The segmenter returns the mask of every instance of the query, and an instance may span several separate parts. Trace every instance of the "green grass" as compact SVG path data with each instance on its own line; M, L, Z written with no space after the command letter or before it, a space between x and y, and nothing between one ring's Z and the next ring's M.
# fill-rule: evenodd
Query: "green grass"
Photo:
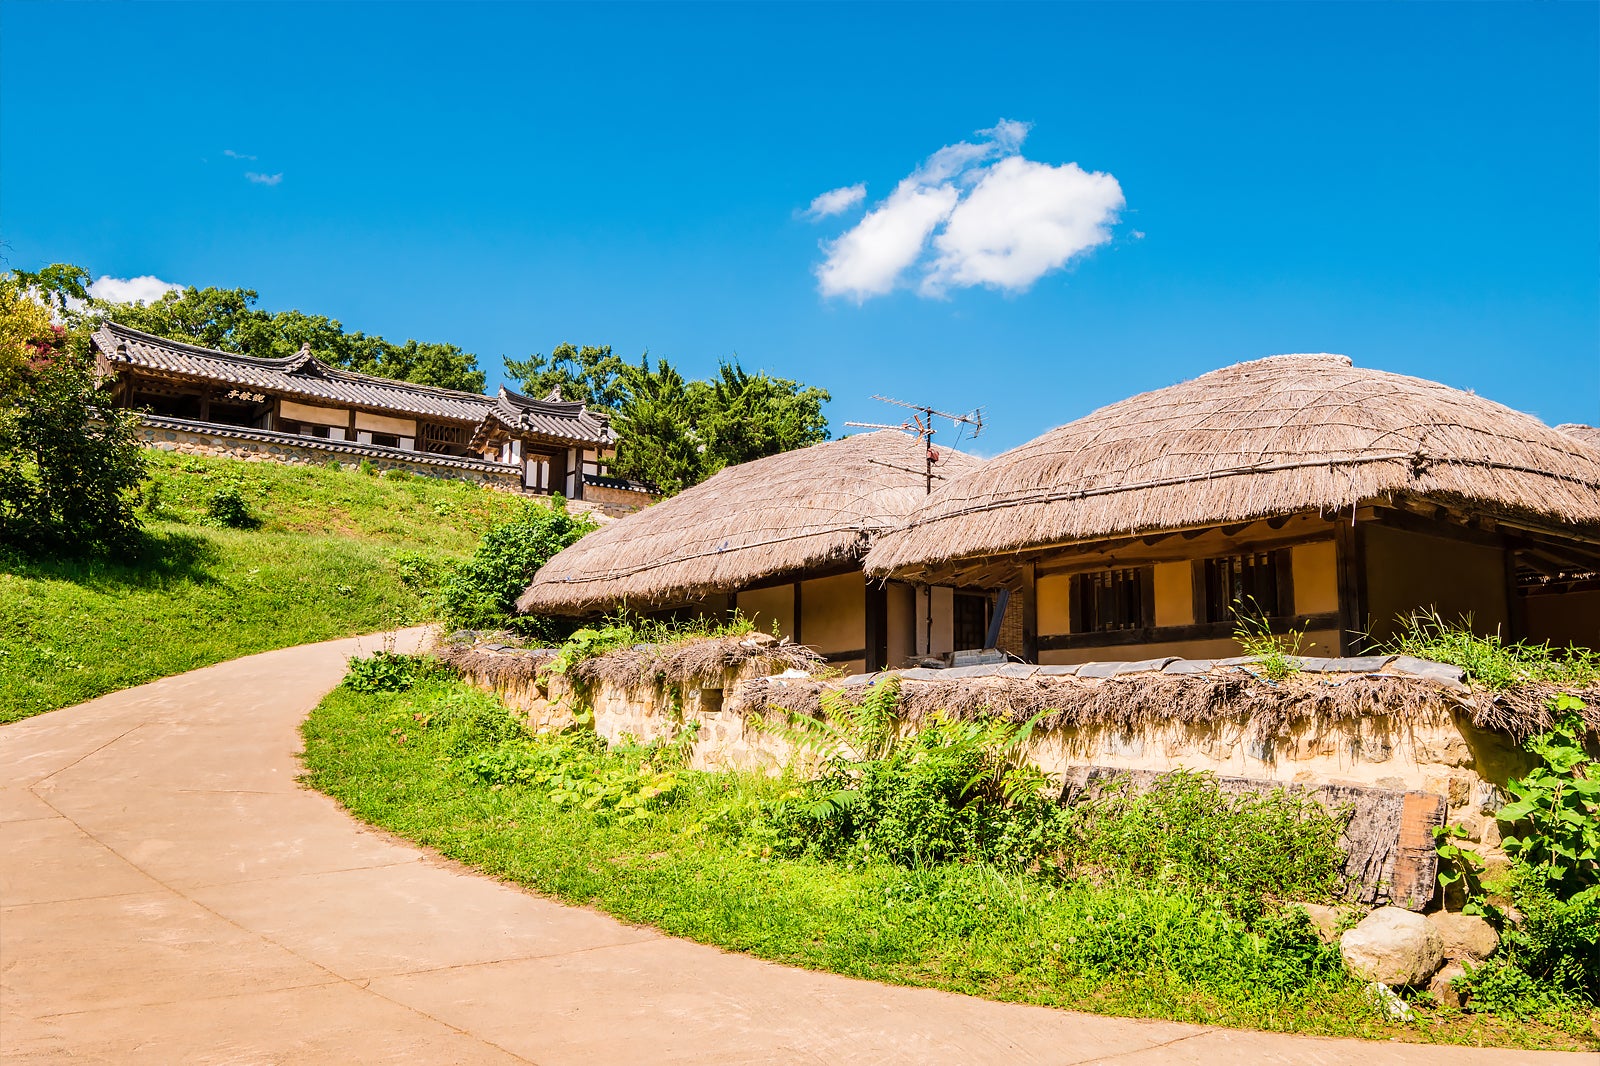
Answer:
M422 682L411 693L358 693L343 687L331 694L305 723L307 782L344 803L357 816L489 873L570 903L596 905L625 921L782 963L897 984L933 987L996 999L1122 1015L1292 1032L1536 1048L1594 1047L1579 1028L1507 1023L1459 1011L1421 1011L1418 1024L1403 1026L1378 1017L1363 988L1330 963L1327 948L1280 952L1260 925L1251 930L1206 893L1172 885L1154 888L1118 878L1055 881L972 862L909 868L881 863L779 858L729 827L760 802L775 800L791 783L757 776L680 772L675 799L647 821L633 823L556 802L541 787L487 784L468 770L505 735L504 711L456 683Z
M65 560L31 561L0 555L0 724L73 704L102 694L243 655L418 622L428 613L414 580L418 563L428 566L469 555L484 530L521 506L520 498L462 483L423 478L391 479L343 470L152 453L147 503L145 548L133 562ZM222 486L238 486L260 524L237 531L202 524L207 499Z

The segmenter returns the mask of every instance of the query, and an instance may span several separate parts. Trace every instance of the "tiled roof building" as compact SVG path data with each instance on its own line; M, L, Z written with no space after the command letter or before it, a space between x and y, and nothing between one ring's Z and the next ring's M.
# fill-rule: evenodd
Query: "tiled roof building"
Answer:
M260 358L190 345L107 322L92 337L101 373L112 379L115 403L143 411L151 424L233 431L232 435L258 440L282 437L315 444L321 451L384 455L392 451L415 466L444 468L489 467L502 476L512 467L522 490L583 499L585 485L638 493L646 503L646 488L604 476L604 461L614 453L615 437L604 414L554 395L541 401L501 388L496 397L386 379L326 365L306 348L287 358Z

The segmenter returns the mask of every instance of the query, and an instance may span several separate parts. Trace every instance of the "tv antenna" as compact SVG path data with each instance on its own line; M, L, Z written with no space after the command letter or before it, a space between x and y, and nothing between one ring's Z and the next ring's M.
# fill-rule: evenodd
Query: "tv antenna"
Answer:
M875 394L872 399L907 409L915 413L899 424L890 424L847 421L846 426L858 428L896 430L916 437L924 445L925 463L922 473L925 479L925 491L931 494L933 479L943 480L943 476L934 473L933 466L940 461L940 455L933 445L933 438L936 433L936 419L944 419L959 427L970 427L974 438L980 434L984 425L982 409L978 407L966 414L955 414L939 410L927 405L911 403ZM914 469L869 458L870 462L913 473L919 473Z

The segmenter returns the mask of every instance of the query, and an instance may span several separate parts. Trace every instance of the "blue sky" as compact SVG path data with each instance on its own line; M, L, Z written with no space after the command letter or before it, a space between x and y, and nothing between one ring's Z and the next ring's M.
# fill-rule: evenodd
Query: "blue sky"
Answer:
M498 380L501 360L571 340L666 356L696 375L724 357L830 389L832 421L888 419L875 391L958 410L983 405L991 426L976 447L991 454L1114 400L1243 359L1292 351L1341 351L1363 365L1439 379L1556 422L1600 419L1600 4L678 6L0 4L0 237L12 266L74 261L103 276L257 288L262 306L325 313L368 333L460 343ZM838 215L808 216L814 197L863 183L864 196Z

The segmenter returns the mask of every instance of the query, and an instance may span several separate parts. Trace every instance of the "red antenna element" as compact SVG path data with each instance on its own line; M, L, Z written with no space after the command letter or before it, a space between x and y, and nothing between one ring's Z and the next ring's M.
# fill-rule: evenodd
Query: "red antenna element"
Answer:
M965 415L944 412L927 405L914 404L874 394L873 399L908 409L915 412L909 419L897 425L848 421L845 425L856 428L897 430L914 436L926 445L924 477L926 492L931 493L933 480L941 475L933 474L933 466L941 460L941 454L933 447L932 439L936 433L935 418L943 418L960 427L970 427L974 438L980 434L984 426L982 409L978 408ZM879 465L894 466L886 462Z

